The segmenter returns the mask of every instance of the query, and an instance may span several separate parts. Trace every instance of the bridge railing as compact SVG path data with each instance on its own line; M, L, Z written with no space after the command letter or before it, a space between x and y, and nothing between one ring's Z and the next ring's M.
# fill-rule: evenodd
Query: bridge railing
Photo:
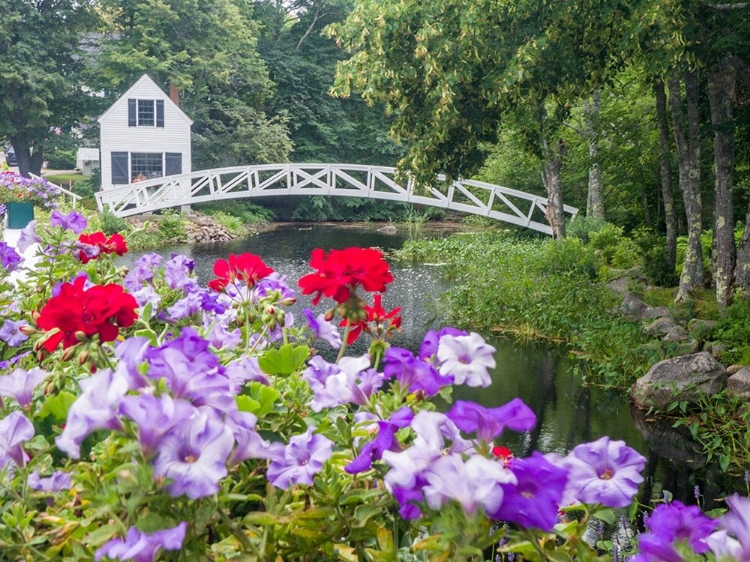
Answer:
M101 191L96 194L99 210L107 209L121 217L202 202L242 198L287 195L327 195L360 197L405 202L440 207L484 216L551 234L551 229L545 218L547 198L475 180L460 180L449 182L439 175L437 184L417 192L409 179L405 183L394 168L363 165L310 163L306 164L272 164L221 168L153 179ZM565 213L570 216L576 216L578 209L565 205Z

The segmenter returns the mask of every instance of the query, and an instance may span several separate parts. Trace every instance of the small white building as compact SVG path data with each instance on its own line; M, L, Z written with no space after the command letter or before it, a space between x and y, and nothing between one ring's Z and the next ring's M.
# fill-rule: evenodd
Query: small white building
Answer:
M100 165L100 157L98 148L78 148L76 159L76 168L81 171L84 177L89 177L93 174L94 170L99 169Z
M172 100L148 75L144 75L99 118L101 147L101 184L103 190L153 178L191 172L191 130L192 120L180 109L177 94Z

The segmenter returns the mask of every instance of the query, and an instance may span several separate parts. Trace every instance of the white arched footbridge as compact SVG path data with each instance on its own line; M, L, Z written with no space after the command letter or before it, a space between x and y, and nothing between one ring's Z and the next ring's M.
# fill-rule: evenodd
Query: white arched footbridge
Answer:
M488 217L552 235L552 231L545 218L547 198L499 186L472 180L445 181L444 177L439 177L436 185L420 191L415 191L413 184L398 181L395 168L363 165L337 164L269 164L214 169L152 179L101 191L96 194L99 210L108 209L117 216L122 217L190 204L228 199L286 195L323 195L371 198L439 207ZM574 217L579 209L565 205L565 215Z

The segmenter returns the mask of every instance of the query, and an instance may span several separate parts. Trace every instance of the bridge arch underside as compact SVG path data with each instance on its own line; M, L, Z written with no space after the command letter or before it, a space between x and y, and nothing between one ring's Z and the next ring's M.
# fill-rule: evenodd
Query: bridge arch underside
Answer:
M332 196L355 197L402 202L430 206L483 216L551 235L552 231L545 218L546 198L507 188L473 180L448 182L439 177L435 185L417 192L411 184L398 181L395 168L333 164L287 164L238 167L204 171L150 180L100 192L96 195L100 210L108 209L118 216L123 217L191 204L224 200L286 196ZM565 206L566 216L576 216L577 208Z

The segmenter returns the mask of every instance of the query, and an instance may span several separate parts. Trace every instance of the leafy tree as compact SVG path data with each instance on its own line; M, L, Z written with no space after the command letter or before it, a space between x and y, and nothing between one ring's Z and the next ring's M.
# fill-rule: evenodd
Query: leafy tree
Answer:
M333 27L331 33L352 52L352 57L339 66L336 91L343 96L357 90L369 103L382 102L395 117L391 132L396 139L408 139L412 144L399 166L413 173L419 183L428 183L441 171L452 177L474 173L483 163L482 142L494 139L504 115L518 110L527 112L536 123L535 151L544 157L544 178L552 208L547 213L558 235L564 235L559 175L566 150L558 131L572 105L592 92L622 61L621 55L632 37L633 2L561 1L527 0L503 3L486 0L437 0L430 2L394 0L361 0L343 24Z
M39 174L42 166L44 146L54 128L70 128L86 113L90 98L85 93L80 79L82 67L82 48L85 34L96 22L91 1L60 0L53 2L34 0L0 0L0 106L0 137L10 140L18 159L20 172L24 175L31 173Z
M195 0L103 0L105 18L110 24L102 42L102 51L94 67L103 90L121 93L143 73L148 73L157 83L178 88L181 106L194 121L195 161L198 166L212 166L285 161L291 149L284 116L268 117L261 107L273 90L267 69L257 52L259 25L253 18L253 3L248 0L216 0L208 3Z

